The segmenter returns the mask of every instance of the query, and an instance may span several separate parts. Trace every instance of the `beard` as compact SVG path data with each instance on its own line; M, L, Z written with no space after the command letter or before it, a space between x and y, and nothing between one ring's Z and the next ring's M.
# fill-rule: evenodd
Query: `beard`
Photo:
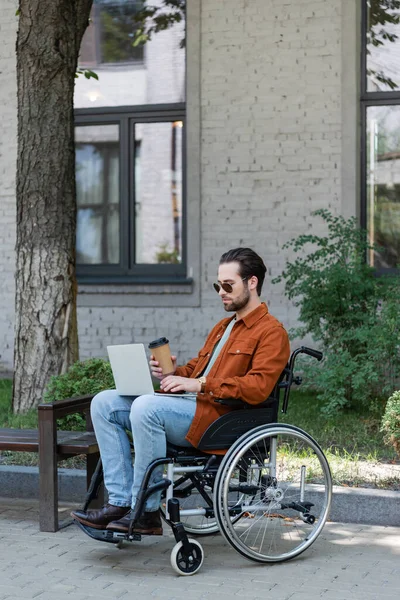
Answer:
M236 312L244 308L248 303L250 299L250 293L248 289L244 287L243 293L235 300L227 304L224 304L224 308L226 312Z

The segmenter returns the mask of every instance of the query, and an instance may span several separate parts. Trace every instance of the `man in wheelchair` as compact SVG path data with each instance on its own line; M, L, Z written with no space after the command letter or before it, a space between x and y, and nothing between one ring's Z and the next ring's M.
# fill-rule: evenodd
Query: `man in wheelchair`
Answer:
M161 380L161 390L176 397L159 394L135 397L119 396L115 390L107 390L96 395L91 404L91 415L101 454L105 485L108 492L108 504L99 509L73 511L72 515L79 523L94 529L143 535L160 535L162 531L160 512L161 491L154 493L147 498L144 511L132 525L130 516L133 509L147 468L152 461L166 456L167 441L179 447L197 448L202 435L212 423L233 409L229 404L220 404L214 400L239 399L250 405L261 404L270 395L286 365L290 354L288 336L281 323L269 314L267 306L259 300L266 270L262 258L249 248L235 248L223 254L219 263L218 282L213 285L227 311L235 314L218 322L211 331L198 355L184 366L176 367L176 357L172 357L175 368L174 373L164 377L158 362L151 356L150 367L153 375ZM163 466L159 465L152 473L150 484L162 478ZM127 431L132 431L134 450L134 469L132 465L131 447ZM224 454L225 448L206 450L208 454ZM183 396L184 391L193 394Z

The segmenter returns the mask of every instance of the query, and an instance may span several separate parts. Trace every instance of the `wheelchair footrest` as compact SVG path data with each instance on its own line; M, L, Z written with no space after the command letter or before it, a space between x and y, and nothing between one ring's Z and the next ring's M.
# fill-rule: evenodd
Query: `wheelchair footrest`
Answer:
M105 542L110 543L117 544L122 541L141 541L142 536L139 534L133 534L130 536L126 534L105 529L100 530L83 524L78 521L75 521L80 528L90 537L96 540Z

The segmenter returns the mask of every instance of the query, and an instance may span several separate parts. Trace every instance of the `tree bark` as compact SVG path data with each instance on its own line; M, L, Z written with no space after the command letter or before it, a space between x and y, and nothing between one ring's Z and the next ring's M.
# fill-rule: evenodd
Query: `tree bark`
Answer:
M41 400L50 376L58 374L78 358L78 343L76 309L75 247L76 225L76 201L73 98L75 74L81 40L87 25L93 0L20 0L19 25L17 40L18 126L16 276L16 310L13 403L13 412L22 412L38 404Z

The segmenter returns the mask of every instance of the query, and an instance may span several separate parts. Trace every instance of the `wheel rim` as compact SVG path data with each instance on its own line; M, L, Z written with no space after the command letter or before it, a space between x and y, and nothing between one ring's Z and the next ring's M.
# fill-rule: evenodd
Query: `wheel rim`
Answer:
M214 500L217 519L224 537L239 552L248 558L260 562L270 562L287 560L301 553L313 543L318 536L326 520L330 506L332 486L329 468L326 459L318 445L309 435L299 429L286 426L275 426L243 436L241 443L235 445L235 451L228 453L217 477ZM246 463L246 482L241 489L246 491L246 499L242 502L240 519L233 521L228 518L231 504L230 496L235 487L240 489L237 472L244 471L239 462ZM271 445L276 438L276 470L275 478L271 470ZM315 523L304 522L304 519L311 521L315 516ZM303 487L304 497L300 494ZM245 480L243 472L241 480Z
M196 546L192 546L192 553L191 557L185 557L182 550L178 553L177 558L177 562L179 569L183 572L190 573L198 569L201 564L201 554ZM189 559L192 558L192 560Z
M179 573L183 575L191 575L196 573L201 568L204 557L201 545L196 541L189 538L188 543L189 554L186 554L183 549L183 543L179 542L173 549L171 555L171 563L173 568Z

